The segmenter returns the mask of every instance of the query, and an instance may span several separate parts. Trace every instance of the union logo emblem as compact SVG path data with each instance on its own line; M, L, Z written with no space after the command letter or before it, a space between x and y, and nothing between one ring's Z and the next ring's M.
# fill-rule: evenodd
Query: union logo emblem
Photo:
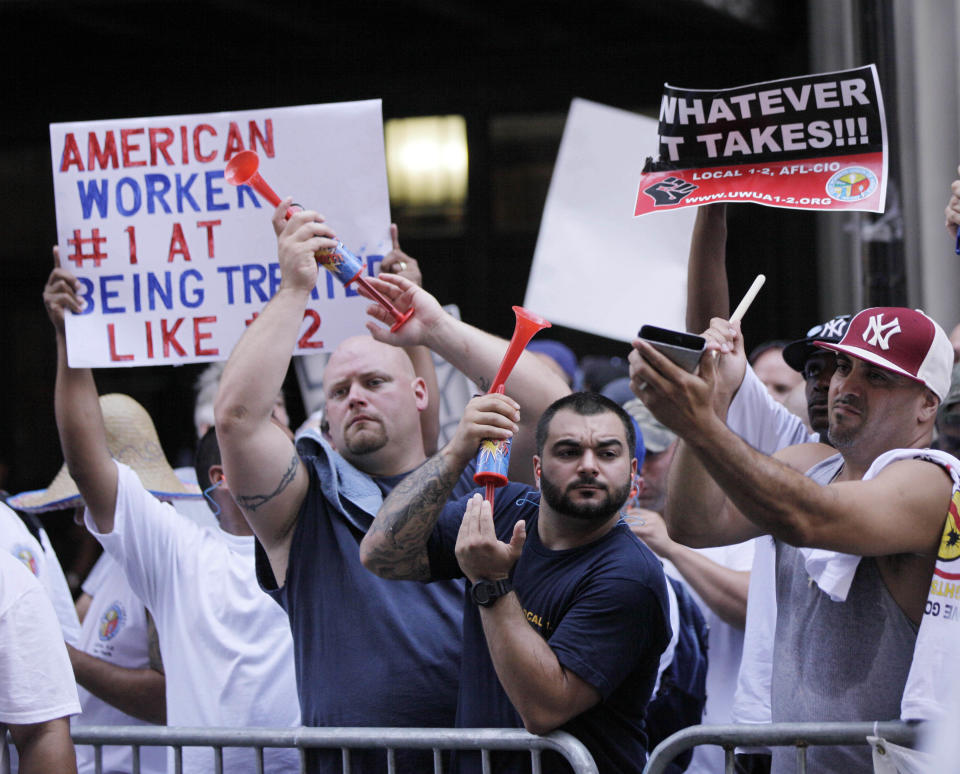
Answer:
M14 548L13 555L20 560L35 577L39 577L39 566L36 558L32 550L26 546L18 546Z
M108 641L115 637L122 625L125 618L125 614L123 609L119 602L113 602L105 612L100 622L99 629L99 639L102 641Z
M863 200L874 193L878 187L878 180L873 171L865 167L854 166L845 168L835 173L826 184L826 191L830 197L838 201L851 202Z

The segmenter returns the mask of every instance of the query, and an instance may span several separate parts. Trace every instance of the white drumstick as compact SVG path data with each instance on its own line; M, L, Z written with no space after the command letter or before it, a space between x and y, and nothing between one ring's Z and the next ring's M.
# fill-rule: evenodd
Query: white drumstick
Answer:
M759 274L754 281L733 313L730 318L730 322L741 320L749 308L765 281L765 275Z

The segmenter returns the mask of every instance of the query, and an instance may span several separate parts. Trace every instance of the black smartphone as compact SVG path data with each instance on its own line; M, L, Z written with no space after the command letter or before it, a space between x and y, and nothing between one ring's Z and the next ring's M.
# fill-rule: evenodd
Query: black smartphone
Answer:
M698 335L666 329L650 325L643 325L640 330L638 335L677 365L692 373L695 370L705 348L706 341L704 337Z

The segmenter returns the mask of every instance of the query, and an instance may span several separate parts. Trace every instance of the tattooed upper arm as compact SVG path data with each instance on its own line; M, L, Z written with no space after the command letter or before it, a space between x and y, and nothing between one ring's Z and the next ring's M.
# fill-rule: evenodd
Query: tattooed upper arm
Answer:
M288 445L284 453L289 455L269 464L261 456L259 465L254 461L248 463L249 467L237 470L231 479L231 494L261 544L270 556L283 554L288 547L305 497L309 488L309 477L304 463L292 447Z
M255 511L259 508L272 500L283 492L294 480L299 464L299 457L294 454L275 489L271 492L266 494L256 494L246 495L236 494L236 502L243 509L249 511Z

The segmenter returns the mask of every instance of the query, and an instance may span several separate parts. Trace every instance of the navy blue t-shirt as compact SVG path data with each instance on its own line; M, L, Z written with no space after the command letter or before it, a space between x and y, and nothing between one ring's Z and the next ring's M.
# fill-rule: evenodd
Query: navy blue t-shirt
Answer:
M622 521L597 541L574 549L552 551L541 543L537 527L540 493L524 485L510 484L496 492L493 522L499 539L509 541L515 522L526 519L527 539L512 574L515 591L529 623L546 639L562 665L598 690L602 701L560 727L582 741L594 757L600 772L639 772L646 759L645 710L654 686L661 654L671 638L667 592L661 563ZM467 598L464 616L464 642L457 715L457 727L522 727L523 723L500 684L488 651L478 608ZM445 506L429 542L431 573L437 579L462 576L453 548L469 495ZM529 756L500 756L496 771L529 770ZM457 755L459 771L480 771L479 755ZM569 770L545 754L544 770Z
M425 583L382 579L365 568L359 560L359 543L365 533L356 524L369 526L373 519L357 507L348 517L324 498L314 458L302 455L309 477L309 487L294 531L285 581L279 590L262 545L256 544L257 576L262 588L287 611L293 636L297 687L304 726L451 727L454 722L461 647L463 582ZM358 774L387 771L385 752L352 752L353 771ZM314 752L308 756L310 772L341 772L339 750ZM397 762L400 771L432 770L431 753L398 751ZM373 479L386 496L404 476ZM457 495L475 486L467 473L456 489Z

